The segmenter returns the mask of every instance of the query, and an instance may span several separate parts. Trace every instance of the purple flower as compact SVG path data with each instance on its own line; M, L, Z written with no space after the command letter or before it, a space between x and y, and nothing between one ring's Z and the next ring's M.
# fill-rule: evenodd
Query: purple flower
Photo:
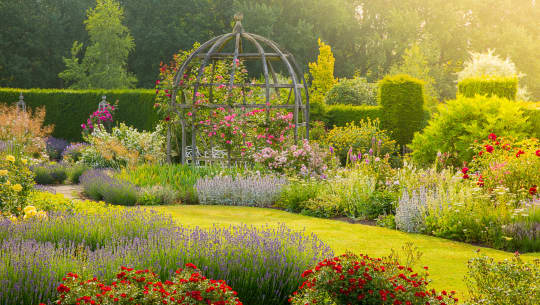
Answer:
M334 152L334 149L331 145L329 148L331 154L335 153Z

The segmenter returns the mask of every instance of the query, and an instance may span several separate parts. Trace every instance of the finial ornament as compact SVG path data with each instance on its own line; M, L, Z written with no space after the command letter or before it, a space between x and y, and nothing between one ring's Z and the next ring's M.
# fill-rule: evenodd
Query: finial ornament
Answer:
M234 15L235 24L233 29L233 33L240 33L244 32L241 21L243 20L243 13L242 13L239 12Z
M237 22L241 21L240 22L243 20L243 13L239 12L238 12L234 15L234 20Z
M24 101L24 97L22 92L20 92L19 100L16 104L17 108L21 111L26 111L26 105Z
M102 111L107 110L107 109L109 105L109 104L106 100L106 96L102 96L102 100L98 105L98 111Z

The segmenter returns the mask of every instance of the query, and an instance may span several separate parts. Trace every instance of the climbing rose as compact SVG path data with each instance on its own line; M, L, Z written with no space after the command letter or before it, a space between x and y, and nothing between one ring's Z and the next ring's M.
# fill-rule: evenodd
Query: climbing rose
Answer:
M489 137L488 138L493 141L494 141L498 138L497 137L494 133L490 133Z
M488 145L485 146L487 152L490 153L492 153L494 148L492 147L494 146Z

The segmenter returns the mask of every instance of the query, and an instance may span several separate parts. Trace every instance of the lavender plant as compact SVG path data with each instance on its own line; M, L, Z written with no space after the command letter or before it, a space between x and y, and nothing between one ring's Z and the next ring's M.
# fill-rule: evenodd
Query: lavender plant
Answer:
M207 177L198 180L195 186L200 204L213 204L262 207L270 207L278 200L282 186L286 184L286 179L282 177L253 175L243 177L239 175L235 177L229 176L216 176L212 178Z
M51 136L47 138L46 143L46 147L47 155L48 153L50 159L59 161L62 157L62 154L65 149L69 144L66 140L62 139L55 138Z
M62 153L62 159L66 161L67 162L73 162L71 163L77 162L81 158L82 152L83 149L89 146L88 144L84 143L75 143L66 147Z
M48 185L62 183L66 180L67 176L67 169L64 164L56 163L52 163L50 164L41 164L30 167L35 176L35 180L37 184Z
M118 179L114 175L110 174L110 170L99 169L97 170L90 170L86 172L80 177L80 181L83 186L85 193L91 198L95 200L102 200L102 199L108 203L124 205L135 205L137 201L140 189L132 183Z
M214 227L208 230L195 227L176 227L171 224L172 220L166 216L145 213L141 210L112 215L105 219L98 215L54 215L40 222L27 222L15 225L7 220L0 221L0 282L0 304L12 304L12 299L18 304L35 304L53 301L57 295L55 288L62 276L69 271L90 277L95 276L104 280L113 280L120 266L126 265L141 269L152 268L164 280L170 278L176 269L189 262L197 265L207 277L226 280L238 293L238 297L248 304L286 304L288 296L298 287L302 272L321 260L332 256L333 252L314 235L308 235L304 232L294 231L282 225L275 227L266 226L261 228L246 226ZM164 222L159 226L150 227L156 220ZM127 224L131 231L127 232L121 227ZM92 238L97 234L104 238Z

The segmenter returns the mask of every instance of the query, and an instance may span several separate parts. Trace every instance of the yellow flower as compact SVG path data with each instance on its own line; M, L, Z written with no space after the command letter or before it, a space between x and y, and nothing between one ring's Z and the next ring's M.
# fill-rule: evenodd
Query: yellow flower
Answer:
M11 185L11 182L9 180L4 183L7 185Z
M16 184L11 187L15 192L20 192L22 190L22 186L20 184Z
M42 211L39 211L36 216L37 216L38 219L46 219L47 217L47 216L46 212Z
M28 161L28 160L24 158L20 160L22 161L21 162L26 165Z
M10 162L15 162L15 157L11 155L7 155L5 159Z
M28 206L24 208L23 212L26 214L33 213L35 215L37 212L36 208L33 206Z
M17 217L16 217L12 215L11 215L7 218L12 222L17 222L18 221Z
M8 171L4 169L2 170L0 170L0 176L7 176L8 175Z

